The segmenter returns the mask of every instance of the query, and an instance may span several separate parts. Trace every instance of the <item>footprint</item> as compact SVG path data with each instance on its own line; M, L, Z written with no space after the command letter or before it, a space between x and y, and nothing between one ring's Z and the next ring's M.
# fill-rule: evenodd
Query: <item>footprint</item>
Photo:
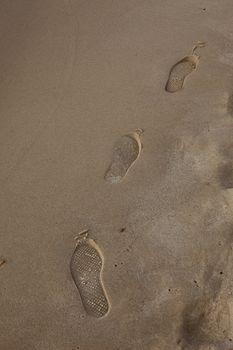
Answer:
M169 92L176 92L182 89L185 81L186 77L196 69L199 62L200 56L195 53L195 52L197 48L201 48L205 46L205 42L198 41L196 45L194 46L192 50L191 55L185 57L179 61L171 68L168 79L165 89Z
M82 301L84 307L87 313L93 317L100 318L107 314L109 310L109 305L103 285L101 274L103 266L103 257L99 248L95 242L92 239L88 238L88 231L82 231L78 237L78 242L75 250L71 259L70 267L72 276L75 283L79 291Z
M123 180L129 169L133 164L139 156L142 148L142 145L140 140L140 136L143 131L142 129L137 129L136 131L126 135L122 136L116 143L113 150L113 154L111 163L105 175L105 180L111 183L117 183Z

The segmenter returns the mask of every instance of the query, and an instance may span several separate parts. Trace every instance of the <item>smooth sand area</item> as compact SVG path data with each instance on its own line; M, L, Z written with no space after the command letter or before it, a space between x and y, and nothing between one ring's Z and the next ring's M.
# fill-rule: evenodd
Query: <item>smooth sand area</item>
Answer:
M1 0L0 5L0 215L0 350L233 350L233 107L233 0L43 0ZM204 42L206 47L197 48L192 59L192 49L199 41ZM89 230L88 237L75 238L82 230ZM166 89L170 73L172 80L171 88Z

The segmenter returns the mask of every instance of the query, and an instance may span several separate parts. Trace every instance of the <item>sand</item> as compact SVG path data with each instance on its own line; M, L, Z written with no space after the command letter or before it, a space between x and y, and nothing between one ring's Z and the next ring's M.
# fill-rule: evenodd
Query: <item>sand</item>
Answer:
M148 0L92 1L86 0L4 1L0 3L0 37L1 45L0 68L0 179L1 183L0 222L0 350L218 350L233 349L233 274L232 270L233 216L233 44L233 0ZM88 284L93 275L109 303L99 317L89 313L80 295L81 282L75 284L69 267L77 242L75 238L82 230L88 230L89 238L98 248L90 253L87 271L82 272L83 281ZM172 67L189 55L193 47L200 40L207 45L197 50L198 64L175 78L178 82L187 75L179 90L172 93L165 89ZM143 129L138 146L121 147L114 153L116 143L139 128ZM114 159L124 160L119 182L106 181L106 173ZM92 293L87 302L94 301ZM137 150L133 156L130 149Z

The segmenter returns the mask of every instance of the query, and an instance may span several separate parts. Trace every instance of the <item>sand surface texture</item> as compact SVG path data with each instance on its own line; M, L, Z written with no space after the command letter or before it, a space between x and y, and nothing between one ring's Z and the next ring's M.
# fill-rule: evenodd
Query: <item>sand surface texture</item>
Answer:
M233 68L233 0L84 0L13 0L0 2L0 161L0 350L233 350ZM198 41L206 44L191 52Z

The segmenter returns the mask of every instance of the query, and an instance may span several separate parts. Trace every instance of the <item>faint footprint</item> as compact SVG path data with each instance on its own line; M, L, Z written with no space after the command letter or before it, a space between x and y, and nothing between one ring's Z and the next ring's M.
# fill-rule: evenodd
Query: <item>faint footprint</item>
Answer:
M219 170L219 177L221 185L226 189L232 189L233 187L233 164L231 161L220 166L218 170Z
M6 262L6 260L2 258L0 258L0 267L2 267Z
M139 156L142 148L140 137L143 131L142 129L137 129L136 131L126 135L122 136L116 143L113 150L113 154L111 163L105 175L105 180L111 183L116 183L122 181L129 169L133 164Z
M233 94L228 97L227 106L227 110L230 115L233 116Z
M176 92L182 89L185 81L186 77L196 69L199 62L200 56L195 53L196 49L201 48L205 46L205 42L198 41L196 45L194 46L192 50L191 55L185 57L179 61L172 67L170 71L168 80L165 87L166 91L171 92Z
M103 257L99 248L95 242L92 239L88 238L88 231L86 230L79 234L76 248L71 259L70 267L72 276L75 283L78 289L85 309L88 314L94 317L98 318L102 317L108 313L109 309L109 305L103 285L101 275L103 264Z

